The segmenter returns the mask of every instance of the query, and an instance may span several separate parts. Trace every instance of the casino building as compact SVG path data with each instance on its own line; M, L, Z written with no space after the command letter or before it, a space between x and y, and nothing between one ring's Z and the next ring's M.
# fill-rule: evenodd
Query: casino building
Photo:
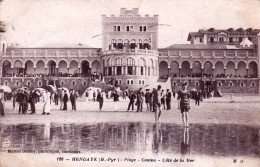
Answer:
M54 45L37 48L25 48L13 45L1 44L1 67L0 71L2 85L9 85L11 88L25 86L40 87L49 84L83 90L89 86L95 84L90 79L91 74L95 73L105 78L101 81L120 86L122 90L127 87L134 90L157 83L170 81L173 90L178 90L183 82L186 82L190 88L202 89L206 86L211 86L216 90L228 93L232 92L237 93L259 93L260 77L259 64L260 50L259 46L260 40L260 29L254 29L250 28L246 29L234 29L230 28L225 30L211 28L206 30L200 30L197 32L190 32L187 39L191 44L175 44L165 48L158 48L158 15L148 16L150 15L140 16L137 8L130 10L121 7L119 16L112 15L110 16L102 15L102 48L94 48L80 44L68 46L60 46Z

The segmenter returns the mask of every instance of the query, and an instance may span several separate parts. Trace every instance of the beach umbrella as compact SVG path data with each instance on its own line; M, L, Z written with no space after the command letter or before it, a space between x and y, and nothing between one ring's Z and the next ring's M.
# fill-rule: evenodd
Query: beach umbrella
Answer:
M41 92L39 93L44 92L46 91L46 90L42 88L36 88L35 90Z
M51 85L47 85L46 87L45 85L45 89L52 93L55 93L57 89L55 87Z
M198 91L194 88L192 89L190 90L192 91Z
M9 86L3 85L4 86L0 86L0 90L1 88L4 92L11 93L12 92L11 88Z

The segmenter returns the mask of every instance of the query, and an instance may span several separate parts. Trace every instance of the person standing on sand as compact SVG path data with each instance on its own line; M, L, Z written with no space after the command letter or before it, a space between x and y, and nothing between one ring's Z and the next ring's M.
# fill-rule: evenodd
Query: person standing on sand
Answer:
M147 108L147 112L151 111L150 105L151 101L151 95L149 91L149 89L146 89L145 97L145 101Z
M178 93L178 95L177 99L180 100L180 111L181 109L183 123L185 127L189 127L189 118L190 102L190 93L187 89L187 84L185 83L183 84L182 85L182 91L181 89Z
M101 91L97 90L97 100L99 103L99 109L102 110L103 103L104 99L103 95L103 91L99 92Z
M134 91L131 91L129 97L130 100L128 106L127 113L130 109L132 105L132 112L134 109L134 102L136 97L134 93L132 92Z
M114 108L116 113L117 111L118 113L118 108L119 102L118 104L119 100L119 96L116 90L115 92L114 90L113 97L115 105Z
M63 110L67 110L67 103L69 99L68 95L65 89L63 100L64 105Z
M5 114L5 110L4 101L6 100L5 97L3 89L0 89L0 116L4 116Z
M161 90L161 85L158 85L157 90L154 88L153 90L153 94L152 92L153 96L153 109L155 113L155 121L158 122L160 121L161 111L161 102L160 98L161 100L161 94L160 96Z
M170 110L171 108L171 96L172 96L170 91L169 90L168 88L166 91L166 102L167 110Z

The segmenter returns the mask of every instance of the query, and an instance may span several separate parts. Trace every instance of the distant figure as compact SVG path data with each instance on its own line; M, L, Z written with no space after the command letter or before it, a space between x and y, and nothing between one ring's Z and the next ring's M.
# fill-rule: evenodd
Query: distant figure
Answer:
M176 94L174 90L173 93L173 98L175 99Z
M54 99L55 105L59 106L58 105L58 100L59 102L58 98L59 100L58 93L56 91L54 94Z
M5 115L5 111L4 102L6 99L5 98L3 89L0 89L0 115L3 116Z
M150 105L151 101L151 92L150 94L149 89L146 89L145 97L145 101L147 108L147 112L151 111Z
M64 107L64 96L65 92L64 94L64 89L62 89L60 95L59 99L60 97L60 109L62 110Z
M35 114L36 113L35 106L36 102L37 104L37 100L38 96L35 90L33 90L29 96L29 101L31 108L31 113L29 114Z
M18 90L16 101L19 105L18 110L19 115L22 111L23 109L23 107L22 103L23 97L22 90Z
M129 102L127 111L131 110L130 109L130 107L132 107L132 111L134 111L134 106L135 98L136 98L135 94L131 91L130 95L129 96L130 101Z
M45 115L43 114L48 114L49 116L50 112L50 105L51 107L50 102L51 104L50 99L51 95L50 92L46 92L48 93L43 93L43 103L44 101L43 109L43 113L41 114Z
M99 109L102 110L103 104L104 99L102 91L100 93L99 89L97 92L98 92L97 96L97 100L99 103Z
M116 113L118 110L118 108L119 96L117 92L118 91L114 91L113 95L115 106L114 107Z
M13 111L16 111L17 107L18 107L18 103L16 101L17 96L17 92L15 89L12 93L13 99Z
M72 110L76 111L76 100L78 96L77 92L74 91L76 90L72 90L71 94L70 95L70 99L72 107Z
M171 108L171 96L172 96L170 91L169 90L168 88L166 91L166 102L167 110L170 110Z
M63 110L67 110L67 103L69 99L68 95L65 89L63 100L64 105Z
M85 102L88 102L89 100L89 95L88 91L86 91L85 96Z
M185 84L182 84L182 91L181 89L178 93L178 98L176 99L180 99L180 111L181 109L183 123L185 127L189 127L189 113L188 115L190 108L190 93L187 89L187 84L183 83Z
M200 91L196 91L195 94L195 105L198 105L199 107L200 103L201 95Z
M94 89L93 91L93 99L94 103L96 99L96 93Z
M161 102L160 98L161 100L161 94L160 96L161 90L160 92L161 88L161 85L158 85L157 90L155 89L153 89L153 94L152 92L153 96L153 109L155 113L155 120L156 122L160 122L161 110L162 110L161 107Z
M137 105L137 112L142 112L142 107L143 101L141 89L140 89L137 94L137 99L136 103Z
M165 110L166 106L165 108L165 94L164 90L161 90L161 99L160 97L161 101L161 104L164 110Z

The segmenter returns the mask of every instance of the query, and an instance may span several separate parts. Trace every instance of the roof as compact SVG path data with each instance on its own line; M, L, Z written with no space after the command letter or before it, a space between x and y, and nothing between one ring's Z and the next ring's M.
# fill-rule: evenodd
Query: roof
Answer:
M87 45L81 44L44 44L42 45L38 45L26 47L24 46L16 45L10 46L9 44L8 48L12 48L29 49L98 49L100 48L91 47Z
M193 50L199 49L197 50L202 49L217 49L215 50L220 49L220 50L225 49L241 49L235 45L226 45L216 44L212 45L198 44L174 44L165 48L160 48L163 49L174 49L178 50L177 49L182 50L195 49Z
M231 28L227 29L217 29L212 28L208 29L201 29L197 32L190 32L188 36L188 39L186 40L190 41L191 37L195 37L193 36L199 37L203 37L204 34L217 34L223 32L228 33L226 34L237 35L258 35L256 34L260 32L260 29L255 29L249 28L245 29L241 28L235 29Z

